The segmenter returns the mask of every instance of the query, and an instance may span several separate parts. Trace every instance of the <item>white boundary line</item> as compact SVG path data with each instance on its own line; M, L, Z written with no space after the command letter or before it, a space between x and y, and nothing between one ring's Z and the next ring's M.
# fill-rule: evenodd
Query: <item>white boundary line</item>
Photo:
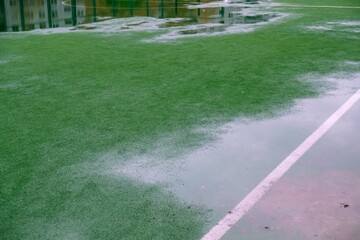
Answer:
M202 240L218 240L243 216L247 213L264 194L270 189L272 185L280 179L299 159L305 153L345 114L360 98L360 90L359 90L351 97L334 113L316 130L301 144L289 155L260 183L234 208L230 211L207 233L202 238Z

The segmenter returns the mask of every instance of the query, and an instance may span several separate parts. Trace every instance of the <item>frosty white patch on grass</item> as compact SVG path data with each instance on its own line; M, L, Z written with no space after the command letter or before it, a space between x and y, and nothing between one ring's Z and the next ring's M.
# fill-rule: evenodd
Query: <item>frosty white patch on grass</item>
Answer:
M338 72L327 75L312 74L308 74L302 77L302 80L313 83L319 86L318 90L329 95L333 95L350 94L354 91L360 89L360 72L354 73L342 72Z
M59 214L50 220L44 217L28 216L23 221L22 229L24 236L26 235L30 239L38 239L40 235L45 236L49 239L85 239L85 233L86 227L90 228L91 224L90 222L82 221L78 218L72 218L63 214ZM41 232L35 227L33 226L41 226Z
M18 82L12 82L8 83L4 83L0 84L0 89L5 90L17 89L23 87L23 84L22 84Z
M328 22L327 24L331 25L344 26L360 26L360 21L351 21L349 22Z
M37 75L31 75L33 76L25 77L21 78L15 81L10 82L6 82L0 83L0 90L15 90L23 92L25 94L33 93L41 90L50 83L47 79L47 78Z
M345 61L344 63L345 65L356 66L360 66L360 61Z
M360 21L339 21L337 22L328 22L324 25L320 26L309 26L305 27L306 29L320 31L327 31L331 30L341 32L360 33ZM353 35L352 38L354 37Z
M352 29L344 30L347 32L356 33L360 33L360 28L358 29Z
M7 55L3 56L0 56L0 65L5 64L7 64L16 60L17 60L21 58L19 56L9 55L5 56Z
M173 133L164 135L154 142L150 143L140 143L124 154L120 154L115 151L111 151L100 156L97 162L102 166L102 171L104 174L133 179L142 182L151 184L158 183L166 183L177 179L178 171L182 169L186 166L180 157L185 154L199 143L195 143L190 145L186 142L191 142L192 140L184 141L184 139L192 139L194 136L205 135L194 131L189 133L182 131L176 131ZM99 166L94 168L98 170Z
M135 157L124 162L119 161L118 164L114 164L109 171L111 175L117 175L128 178L134 179L146 183L152 184L169 182L174 176L174 169L178 169L182 166L179 162L169 161L158 159L154 157L144 156L138 156L140 157Z
M327 26L308 26L310 27L306 27L306 29L313 30L327 31L332 30L332 28Z

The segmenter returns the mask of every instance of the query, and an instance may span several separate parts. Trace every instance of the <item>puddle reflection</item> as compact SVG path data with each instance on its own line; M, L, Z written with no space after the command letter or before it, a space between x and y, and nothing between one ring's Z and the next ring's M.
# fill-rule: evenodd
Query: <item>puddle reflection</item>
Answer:
M137 16L160 18L182 18L182 21L172 21L162 24L161 28L175 27L209 23L229 25L236 24L252 24L260 22L265 22L277 16L276 14L263 12L259 11L263 3L256 0L226 0L223 2L217 2L210 0L196 0L194 1L186 0L100 0L11 0L0 2L0 31L6 31L11 32L50 28L68 27L116 18L125 18ZM207 32L219 32L224 31L224 27L220 26L213 27L203 27L196 29L188 29L179 32L185 35ZM213 7L205 6L208 4L214 4ZM84 27L85 30L93 29Z

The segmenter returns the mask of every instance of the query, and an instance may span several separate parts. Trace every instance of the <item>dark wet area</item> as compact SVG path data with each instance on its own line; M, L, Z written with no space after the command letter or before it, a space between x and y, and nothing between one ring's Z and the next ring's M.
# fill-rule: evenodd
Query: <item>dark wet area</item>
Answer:
M37 29L43 29L78 26L72 30L78 29L83 30L91 30L96 29L96 26L81 26L84 24L100 22L105 20L134 17L149 17L159 19L177 19L164 22L158 26L161 28L177 27L201 24L222 24L226 25L241 24L252 24L262 22L266 22L279 15L272 13L264 12L264 4L269 2L261 2L254 0L222 1L202 1L157 0L153 1L147 0L143 0L139 1L135 0L109 0L105 1L97 0L69 0L65 1L55 0L41 0L37 1L29 0L12 0L0 3L0 31L16 32L17 31L27 31ZM222 27L211 28L205 27L205 28L185 30L180 32L180 34L193 34L206 32L223 31ZM132 27L148 23L147 21L135 23L129 23L119 29L132 29Z

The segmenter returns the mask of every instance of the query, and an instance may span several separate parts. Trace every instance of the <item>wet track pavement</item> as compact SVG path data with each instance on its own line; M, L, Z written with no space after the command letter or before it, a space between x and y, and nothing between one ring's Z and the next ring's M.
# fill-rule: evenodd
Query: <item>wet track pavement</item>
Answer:
M224 239L263 239L338 239L342 237L346 239L359 239L358 222L360 215L360 208L358 204L360 199L360 189L356 186L360 184L359 167L359 144L360 136L359 131L360 103L356 103L302 158L285 175L225 236ZM291 152L347 100L360 86L359 75L349 76L350 80L340 80L338 88L316 99L311 99L298 102L294 108L279 118L267 120L252 121L248 120L226 126L227 132L213 145L191 154L187 158L188 168L181 173L180 181L174 189L177 193L188 201L203 204L214 210L213 219L213 226L219 220L239 202L270 172Z

